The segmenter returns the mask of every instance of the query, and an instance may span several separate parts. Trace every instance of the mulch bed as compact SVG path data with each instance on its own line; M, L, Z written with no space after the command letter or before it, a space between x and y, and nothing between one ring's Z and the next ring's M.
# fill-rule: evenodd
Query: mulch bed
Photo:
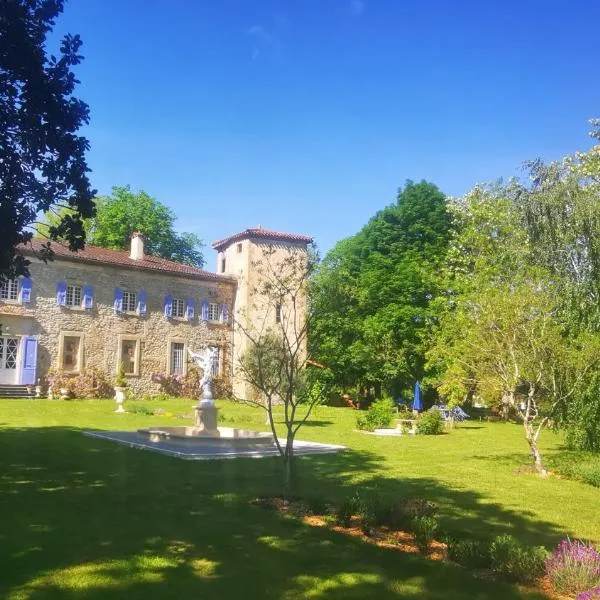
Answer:
M307 525L315 527L326 527L333 531L346 535L360 538L364 541L387 549L409 554L419 554L430 560L450 562L447 557L447 545L434 539L425 555L415 542L413 535L409 532L391 529L383 526L372 529L368 535L364 533L360 525L360 520L359 516L352 516L349 527L343 527L335 523L332 514L319 515L312 512L303 501L287 501L279 497L265 497L252 500L251 504L299 518ZM553 600L570 600L570 597L559 595L553 590L550 580L546 576L536 582L536 587L523 586L519 588L534 591L541 591ZM477 577L490 580L494 579L493 573L487 569L471 573Z

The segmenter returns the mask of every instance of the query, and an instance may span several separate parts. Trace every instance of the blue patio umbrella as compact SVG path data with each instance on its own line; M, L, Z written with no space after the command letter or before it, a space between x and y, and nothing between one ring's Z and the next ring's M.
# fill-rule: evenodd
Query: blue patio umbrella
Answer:
M414 389L413 411L420 411L424 408L423 407L421 399L421 393L419 381L416 381Z

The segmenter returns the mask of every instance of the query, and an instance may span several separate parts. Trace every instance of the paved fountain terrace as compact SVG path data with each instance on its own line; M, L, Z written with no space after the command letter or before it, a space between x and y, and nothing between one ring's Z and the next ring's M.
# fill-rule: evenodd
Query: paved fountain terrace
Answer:
M203 373L199 385L203 397L194 408L195 414L195 426L159 426L133 431L92 431L84 432L87 436L111 441L140 449L148 450L188 460L204 460L243 457L260 458L279 455L272 432L259 432L243 429L217 427L217 418L218 410L213 399L211 383L216 359L216 350L209 347L198 353L188 350L189 355ZM298 441L294 442L294 454L319 454L337 452L346 448L344 446ZM119 409L115 412L124 412Z
M274 442L249 443L241 444L225 435L219 438L216 444L212 438L195 437L193 440L179 439L173 436L152 436L146 433L135 431L88 431L83 433L88 437L111 441L134 448L151 451L186 460L210 460L246 457L253 458L260 458L278 456L278 452ZM335 453L345 449L344 446L301 441L297 439L294 443L294 451L296 455ZM227 428L220 428L224 434L228 434Z

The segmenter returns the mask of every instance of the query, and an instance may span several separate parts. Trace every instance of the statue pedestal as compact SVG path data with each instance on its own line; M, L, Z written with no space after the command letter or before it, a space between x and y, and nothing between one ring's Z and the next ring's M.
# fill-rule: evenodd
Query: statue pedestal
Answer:
M196 431L195 435L215 438L220 437L220 433L217 427L217 416L218 410L215 404L212 400L202 400L199 404L193 407L195 411L195 425Z

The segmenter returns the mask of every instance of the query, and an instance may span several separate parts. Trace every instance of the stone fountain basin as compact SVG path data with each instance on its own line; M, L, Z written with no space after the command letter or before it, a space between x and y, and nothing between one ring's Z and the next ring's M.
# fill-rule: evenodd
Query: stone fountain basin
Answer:
M181 426L173 427L157 427L137 430L138 435L147 438L151 442L160 442L164 441L180 443L188 445L203 445L233 447L268 446L275 444L273 434L269 432L259 432L251 430L222 427L218 427L218 435L212 432L208 432L197 427Z

